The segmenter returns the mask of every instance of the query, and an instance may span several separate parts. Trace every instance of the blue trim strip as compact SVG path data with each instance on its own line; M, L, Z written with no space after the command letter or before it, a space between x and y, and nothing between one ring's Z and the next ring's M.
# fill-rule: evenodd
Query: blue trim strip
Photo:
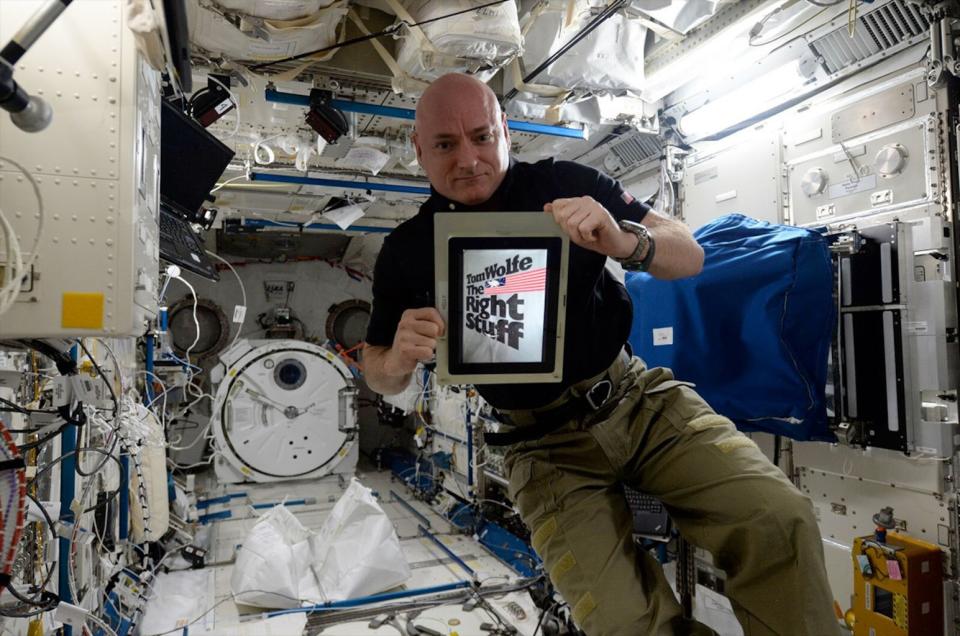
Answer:
M76 481L75 469L76 465L76 454L65 457L62 461L60 468L60 520L74 522L74 515L70 507L75 495ZM59 538L58 575L58 591L61 601L68 603L74 602L70 593L68 578L68 563L70 559L70 541L66 538ZM77 430L75 426L66 426L60 434L61 444L60 451L62 455L76 451L77 445ZM71 356L75 362L79 359L79 349L77 345L71 348ZM64 636L73 636L72 627L64 624Z
M447 546L440 541L434 534L422 526L417 526L420 533L429 539L472 577L475 577L475 571L471 568L457 555Z
M297 500L289 500L285 502L270 502L254 504L251 507L255 509L263 509L272 508L278 505L291 506L309 505L306 499L299 499Z
M394 490L391 490L390 493L393 498L404 507L425 524L427 528L432 528L431 524L428 518L424 516L421 512L417 510Z
M251 181L261 181L310 185L363 190L395 192L412 194L429 195L431 191L429 187L404 185L341 179L330 179L268 173L251 172L249 176Z
M466 408L465 418L467 442L467 469L468 495L472 498L474 494L473 490L474 482L474 464L473 457L474 453L473 444L472 412L468 404Z
M513 120L508 120L508 128L513 131L568 138L574 139L585 140L587 137L583 129L571 128L538 123Z
M392 600L439 593L472 587L473 583L466 581L458 581L458 582L422 588L417 588L373 595L340 601L333 601L322 604L274 611L266 613L267 618L288 614L339 609L362 606Z
M202 524L206 524L213 521L230 518L232 515L232 510L224 510L199 516L198 522Z
M118 527L118 536L121 541L126 541L129 536L129 489L123 486L122 491L119 495ZM129 484L130 480L130 460L129 456L121 450L120 459L121 468L120 475L120 483L125 486Z
M330 105L342 111L368 115L374 115L399 119L411 120L415 119L415 110L338 99L330 100ZM583 129L521 121L511 119L507 121L509 129L514 131L578 139L586 139L586 135ZM301 106L309 106L309 96L283 92L268 88L265 93L266 101Z
M226 503L234 499L247 497L247 492L240 492L236 493L233 493L205 500L198 500L196 507L199 510L208 508L213 505Z

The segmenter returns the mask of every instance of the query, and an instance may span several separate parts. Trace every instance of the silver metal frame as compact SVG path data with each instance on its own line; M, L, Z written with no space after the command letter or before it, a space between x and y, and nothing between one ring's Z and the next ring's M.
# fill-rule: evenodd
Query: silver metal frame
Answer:
M447 333L438 339L436 376L441 384L483 384L558 382L562 379L569 254L569 238L548 214L541 212L517 213L492 212L488 213L439 213L435 215L435 266L436 306L446 324L449 313L449 274L448 241L452 238L483 238L487 237L516 238L561 238L562 245L559 277L557 331L554 368L546 373L456 374L450 373L449 342Z

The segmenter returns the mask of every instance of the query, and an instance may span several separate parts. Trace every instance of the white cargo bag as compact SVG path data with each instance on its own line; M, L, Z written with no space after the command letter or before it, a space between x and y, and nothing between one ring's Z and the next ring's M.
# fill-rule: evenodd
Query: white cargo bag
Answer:
M575 90L606 91L642 91L644 84L644 49L647 28L639 20L630 18L623 10L610 17L533 79L531 83ZM589 0L544 0L525 16L521 24L524 37L523 68L521 77L529 73L576 35L594 17Z
M274 60L324 48L337 43L337 30L348 10L346 0L340 0L308 16L292 20L277 20L243 17L237 27L220 13L203 5L197 0L190 0L186 3L189 30L191 42L204 50L233 59L255 61Z
M310 533L285 506L277 505L261 517L244 540L238 552L231 577L231 588L239 603L266 608L285 608L298 607L302 598L299 585L302 569L309 571L309 541Z
M132 416L127 418L120 432L124 447L130 455L130 475L129 488L131 535L135 542L158 541L169 530L169 493L167 481L166 442L163 426L154 414L141 404L137 403L130 405L123 403L123 410L132 412Z
M682 2L667 2L663 0L632 0L630 6L640 10L675 31L685 34L701 24L718 12L720 3L730 2L734 0L686 0Z
M306 17L315 13L320 9L331 5L336 0L213 0L216 4L226 10L239 12L248 15L273 20L289 20Z
M521 53L523 44L515 2L503 3L410 29L397 45L397 64L409 75L420 80L431 80L451 72L475 73L480 81L488 81L498 69ZM387 0L397 15L411 23L429 20L484 4L487 0L453 0L442 2L427 0L406 0L401 7L399 0Z
M404 583L412 574L401 549L399 539L391 522L374 497L371 491L354 478L317 534L311 540L314 554L320 564L316 574L320 584L318 601L351 599L381 592Z
M311 603L348 599L377 593L401 584L411 575L392 524L368 489L354 478L319 531L315 533L305 528L287 508L278 505L261 517L244 541L238 553L231 578L231 588L239 603L270 608L299 607L298 599Z

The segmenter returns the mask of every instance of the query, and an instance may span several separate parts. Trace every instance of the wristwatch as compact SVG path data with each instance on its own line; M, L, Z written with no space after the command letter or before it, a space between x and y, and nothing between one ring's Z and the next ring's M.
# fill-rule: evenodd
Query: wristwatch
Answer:
M619 222L620 228L625 231L636 234L639 240L635 249L628 257L616 259L626 271L635 271L646 272L652 263L655 252L655 241L645 226L639 223L627 220L623 220Z

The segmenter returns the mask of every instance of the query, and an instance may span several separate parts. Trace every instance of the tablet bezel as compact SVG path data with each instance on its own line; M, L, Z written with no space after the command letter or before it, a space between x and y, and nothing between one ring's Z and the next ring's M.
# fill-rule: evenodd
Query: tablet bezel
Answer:
M436 213L434 217L435 277L437 308L447 326L445 334L438 340L436 373L440 384L556 383L562 380L569 251L569 239L551 216L541 212L462 212L458 213ZM547 286L545 303L547 323L544 327L543 362L491 363L464 363L459 349L464 326L462 316L462 255L466 249L512 249L546 249L548 266ZM452 280L458 281L455 290L450 289Z

